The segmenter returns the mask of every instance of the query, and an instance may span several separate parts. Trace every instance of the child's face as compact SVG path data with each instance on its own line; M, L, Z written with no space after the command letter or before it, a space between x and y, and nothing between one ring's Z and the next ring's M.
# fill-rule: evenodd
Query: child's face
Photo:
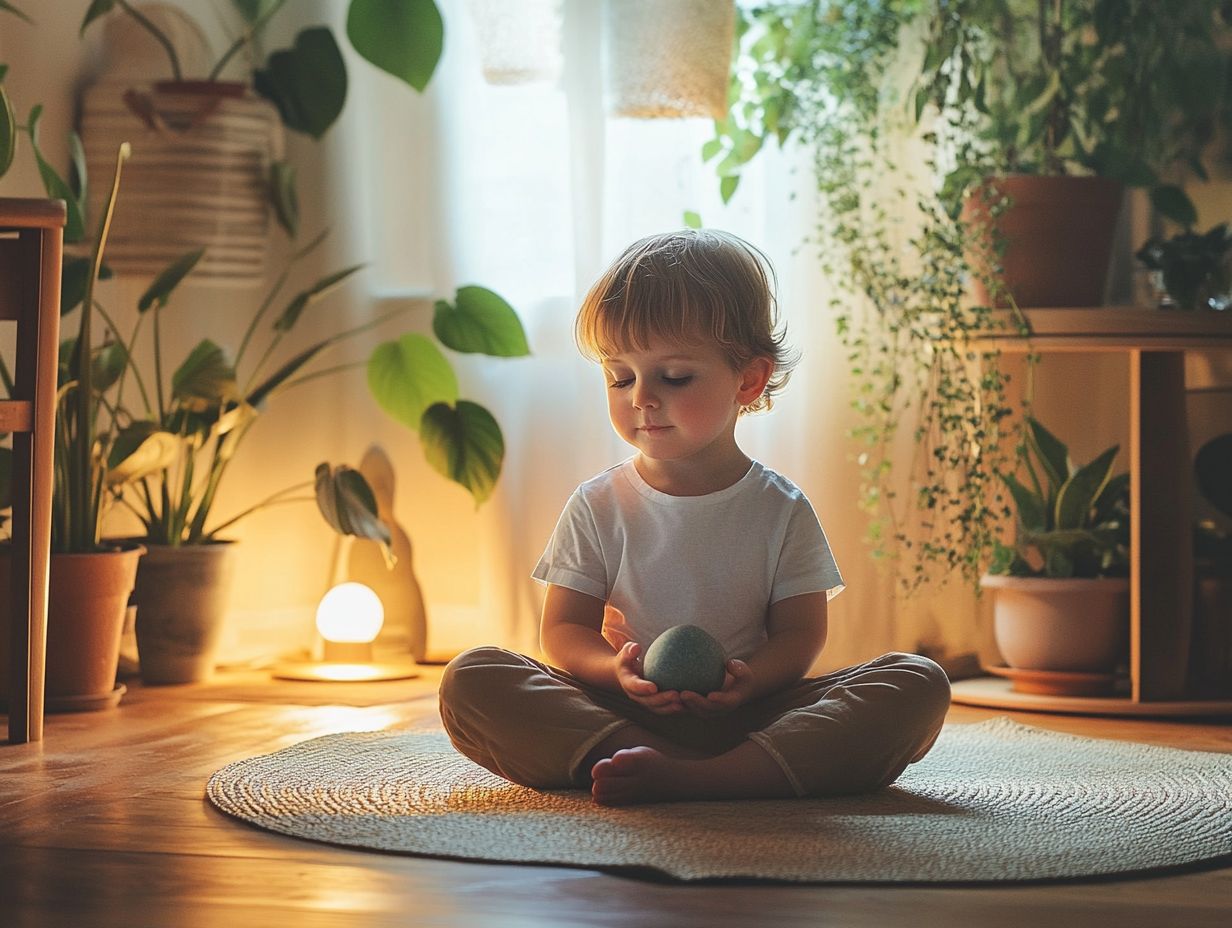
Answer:
M734 449L734 426L741 406L757 398L766 380L757 372L734 370L724 355L711 344L683 344L654 339L646 350L629 349L603 359L610 418L616 433L646 457L666 461L706 460L709 453Z

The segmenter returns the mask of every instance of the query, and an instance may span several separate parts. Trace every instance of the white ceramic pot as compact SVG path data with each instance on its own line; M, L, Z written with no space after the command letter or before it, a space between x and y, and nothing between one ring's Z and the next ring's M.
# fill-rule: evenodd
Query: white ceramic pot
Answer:
M994 632L996 642L1007 664L1012 668L1066 672L1111 673L1125 657L1129 624L1129 581L1123 578L1075 579L1031 578L985 575L981 580L981 586L994 592Z

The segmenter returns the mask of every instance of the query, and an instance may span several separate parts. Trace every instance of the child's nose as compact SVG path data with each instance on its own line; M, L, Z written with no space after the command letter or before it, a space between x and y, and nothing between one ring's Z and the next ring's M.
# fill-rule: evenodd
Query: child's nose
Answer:
M659 405L656 394L647 386L639 382L634 385L632 399L634 406L638 409L657 408Z

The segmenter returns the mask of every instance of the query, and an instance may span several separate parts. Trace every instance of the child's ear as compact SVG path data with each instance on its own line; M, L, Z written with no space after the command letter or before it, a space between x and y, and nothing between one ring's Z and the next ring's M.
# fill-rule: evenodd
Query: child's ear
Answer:
M762 395L775 367L773 360L767 357L760 357L752 360L742 369L737 401L743 406L754 402Z

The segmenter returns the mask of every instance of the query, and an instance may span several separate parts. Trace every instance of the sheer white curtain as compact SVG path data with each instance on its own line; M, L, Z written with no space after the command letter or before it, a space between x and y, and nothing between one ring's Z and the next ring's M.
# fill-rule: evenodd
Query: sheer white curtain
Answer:
M575 307L592 280L632 239L681 226L685 210L697 211L706 225L734 231L765 250L778 270L780 302L795 346L804 354L798 372L772 412L740 422L739 433L747 452L793 478L806 490L822 518L850 589L832 605L831 639L822 666L838 666L896 647L913 647L930 618L907 620L893 602L889 582L872 569L861 539L865 521L856 506L857 473L843 432L849 426L844 354L837 342L812 244L814 187L807 153L766 151L746 174L730 206L722 205L713 169L700 161L699 148L712 132L708 120L632 121L605 117L600 59L601 4L590 0L565 0L564 74L558 85L489 86L482 81L474 29L465 0L438 0L447 21L446 52L426 99L412 100L384 76L356 67L352 92L364 149L345 148L352 232L366 238L363 250L375 259L376 299L395 300L426 291L444 295L463 283L483 283L508 297L524 318L534 355L522 360L459 359L464 394L488 405L504 428L508 456L497 493L477 513L466 496L427 472L414 438L359 415L348 426L357 450L373 434L394 451L401 478L397 509L416 546L416 567L428 598L431 648L449 651L484 642L534 650L542 591L528 577L565 500L579 482L630 454L607 424L600 376L574 349L571 327Z

